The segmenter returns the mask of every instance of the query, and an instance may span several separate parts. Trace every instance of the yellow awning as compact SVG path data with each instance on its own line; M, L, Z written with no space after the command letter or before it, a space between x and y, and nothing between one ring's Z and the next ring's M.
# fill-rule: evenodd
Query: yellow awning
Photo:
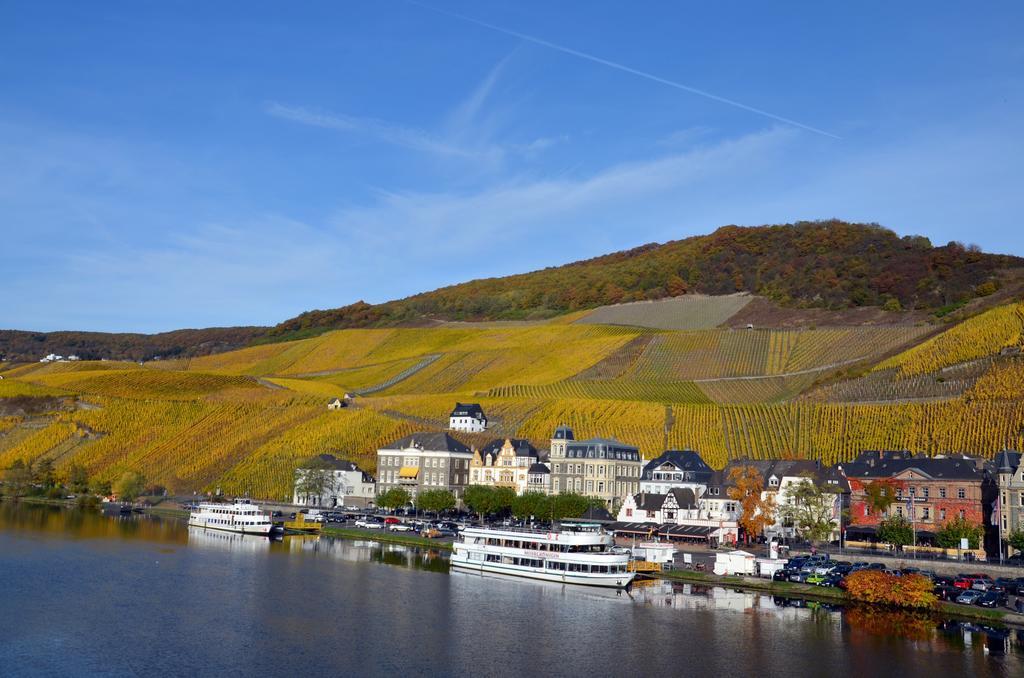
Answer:
M399 472L399 478L417 478L419 471L419 467L414 467L402 466Z

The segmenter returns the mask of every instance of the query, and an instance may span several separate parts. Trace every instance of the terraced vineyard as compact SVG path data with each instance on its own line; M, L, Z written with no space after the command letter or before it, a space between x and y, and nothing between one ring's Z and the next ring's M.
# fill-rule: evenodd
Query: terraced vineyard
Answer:
M805 330L748 330L709 332L681 332L660 334L653 339L632 367L623 376L641 381L670 379L685 380L749 376L767 376L828 369L877 356L909 343L926 332L928 328L898 326Z
M752 299L750 295L738 294L725 296L688 295L654 301L634 302L598 308L575 322L583 324L608 324L674 330L689 330L712 329L721 325L745 307Z
M715 467L734 457L809 457L828 463L851 458L864 448L896 448L931 453L962 451L990 454L1005 447L1024 448L1024 358L1013 355L1022 343L1021 303L980 315L905 351L935 328L899 326L845 327L798 330L670 330L573 322L490 324L484 327L453 323L435 328L337 331L306 340L261 346L186 361L4 365L0 396L58 408L41 415L0 417L0 466L50 459L61 474L75 461L97 477L111 479L130 468L177 492L222 490L278 499L289 497L293 468L314 454L329 452L355 460L372 472L377 446L417 430L442 430L454 401L480 401L493 425L489 435L527 437L543 449L556 425L569 424L580 438L606 435L638 446L648 459L668 447L697 449ZM347 411L327 412L328 397L362 391ZM692 323L711 323L713 310L690 308ZM868 370L858 379L837 380L845 369ZM463 437L468 444L481 445L487 436Z
M129 370L66 372L41 376L29 375L30 381L45 387L53 387L66 391L88 394L136 398L193 399L226 389L257 390L263 388L256 380L250 377L218 375L187 372L178 372L144 369Z
M959 397L971 390L975 384L993 365L994 358L985 358L945 368L936 372L902 377L896 368L874 371L858 378L818 388L804 395L802 399L813 402L892 402L932 399L950 399Z
M571 398L589 399L649 401L667 403L708 403L713 402L695 382L646 382L624 381L584 381L570 380L554 384L530 386L520 385L499 387L491 390L488 395L493 397L566 399Z
M1020 352L1024 345L1024 301L992 309L955 326L933 338L881 363L877 369L897 368L902 376L925 374L960 363L986 357L1006 351Z

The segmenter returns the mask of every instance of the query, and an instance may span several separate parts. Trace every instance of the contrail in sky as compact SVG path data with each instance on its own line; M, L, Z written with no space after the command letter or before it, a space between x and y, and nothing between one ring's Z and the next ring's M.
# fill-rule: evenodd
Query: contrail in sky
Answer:
M460 13L442 9L414 0L404 0L408 3L430 11L474 24L507 35L615 69L683 91L703 97L805 130L834 139L842 139L839 136L811 126L696 88L584 52L486 22Z

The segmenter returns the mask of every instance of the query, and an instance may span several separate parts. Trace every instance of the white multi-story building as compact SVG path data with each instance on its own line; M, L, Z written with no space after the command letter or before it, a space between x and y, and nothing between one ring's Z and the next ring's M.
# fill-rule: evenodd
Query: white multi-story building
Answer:
M359 468L355 463L345 460L340 460L330 454L323 454L313 459L307 468L296 469L293 499L293 504L320 507L355 506L364 507L373 504L376 494L376 485L373 477ZM305 482L310 474L320 474L324 476L323 481Z
M449 428L453 430L467 432L485 432L487 425L487 419L480 405L473 403L456 403L455 407L451 413L449 419Z

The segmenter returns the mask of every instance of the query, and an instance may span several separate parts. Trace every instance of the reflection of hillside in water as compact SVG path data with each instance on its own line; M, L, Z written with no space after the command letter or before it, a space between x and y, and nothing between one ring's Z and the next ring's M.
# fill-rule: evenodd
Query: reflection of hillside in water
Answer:
M6 530L14 532L31 532L78 539L138 539L160 543L183 544L188 540L184 522L176 519L167 519L153 515L127 514L104 515L100 512L41 505L33 505L2 502L0 506L0 524Z
M271 546L271 539L264 536L243 534L199 527L188 527L188 545L192 547L225 550L246 553L269 553Z

